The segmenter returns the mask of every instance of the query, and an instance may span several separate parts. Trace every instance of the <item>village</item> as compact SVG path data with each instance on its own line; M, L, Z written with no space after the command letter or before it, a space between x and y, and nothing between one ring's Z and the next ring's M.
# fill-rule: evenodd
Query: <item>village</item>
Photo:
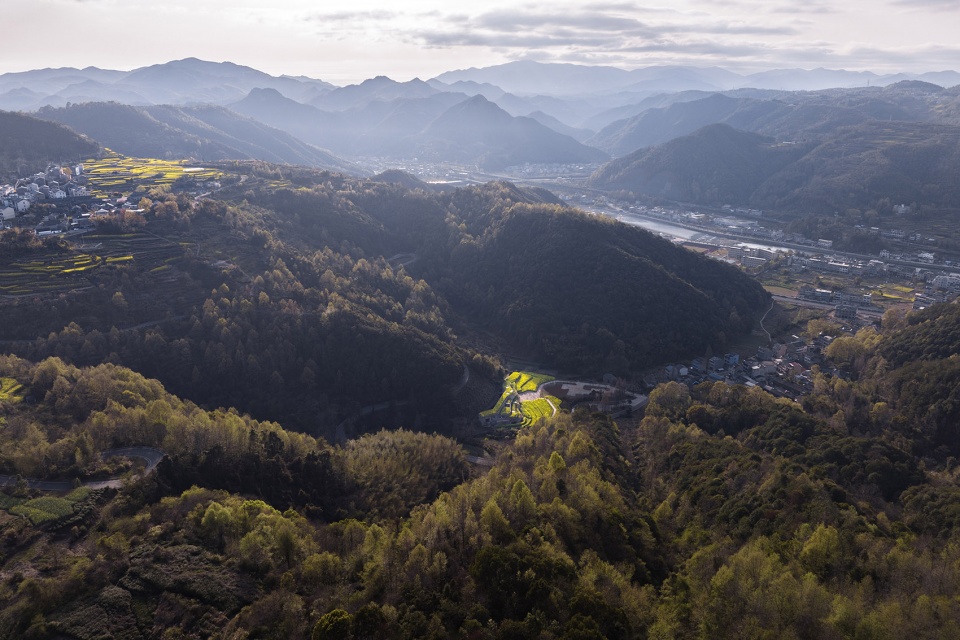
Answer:
M50 164L46 170L18 180L13 184L0 185L0 210L3 228L17 227L31 229L40 237L77 234L92 230L98 218L110 217L125 212L136 214L142 213L137 204L139 200L135 196L125 197L118 193L109 198L98 198L91 194L83 163L72 165Z
M824 357L824 350L837 336L821 335L811 340L794 334L787 341L759 347L753 355L745 357L733 352L718 356L695 357L691 362L669 364L643 377L646 386L652 388L661 383L674 381L683 383L690 387L705 382L722 382L762 388L773 395L797 401L813 388L813 366L835 375L843 375L841 371L831 370Z
M0 186L0 229L13 228L32 230L40 237L79 235L93 230L99 221L119 221L121 226L143 222L144 201L151 189L176 185L179 190L185 190L195 194L220 188L218 170L187 166L185 162L128 158L108 151L102 158L68 164L49 163L45 170Z

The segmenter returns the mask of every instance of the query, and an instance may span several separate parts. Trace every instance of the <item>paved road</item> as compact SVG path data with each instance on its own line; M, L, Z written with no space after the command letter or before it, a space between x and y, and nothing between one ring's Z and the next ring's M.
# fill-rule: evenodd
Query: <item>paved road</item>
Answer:
M132 447L107 450L100 455L102 459L119 456L143 459L146 465L140 476L146 475L153 472L165 454L160 450L148 447ZM71 481L51 481L36 479L25 479L29 488L44 491L64 492L73 489L76 485ZM101 480L84 482L80 485L95 489L102 488L120 488L124 480L123 476L117 476ZM18 477L9 475L0 475L0 486L12 486L16 485Z
M829 303L823 303L797 298L771 294L774 300L795 305L826 310L834 310L837 304ZM883 316L884 310L869 309L861 307L857 309L857 314L879 318Z
M464 457L469 463L481 466L493 467L495 461L493 458L474 456L468 455Z

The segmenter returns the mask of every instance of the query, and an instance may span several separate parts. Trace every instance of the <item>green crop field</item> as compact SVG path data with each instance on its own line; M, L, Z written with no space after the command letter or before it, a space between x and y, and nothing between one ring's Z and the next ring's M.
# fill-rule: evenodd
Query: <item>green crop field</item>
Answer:
M70 492L64 498L72 503L80 502L88 497L92 490L88 487L78 487Z
M0 509L6 510L12 514L26 517L35 525L67 518L75 514L74 505L88 498L93 490L88 487L78 487L63 497L47 496L26 500L0 493Z
M67 517L73 514L73 502L67 499L48 496L33 499L9 509L10 513L27 517L35 525Z
M515 391L509 387L504 389L504 390L497 402L492 409L481 412L481 416L486 417L501 414L507 401L511 399L515 396ZM521 413L512 406L509 410L509 416L518 420L521 420Z

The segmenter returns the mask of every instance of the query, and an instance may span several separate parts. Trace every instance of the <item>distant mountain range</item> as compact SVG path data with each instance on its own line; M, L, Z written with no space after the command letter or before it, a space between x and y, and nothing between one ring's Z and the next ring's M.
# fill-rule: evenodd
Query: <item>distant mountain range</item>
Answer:
M350 107L334 112L296 102L271 89L254 90L242 100L228 106L235 111L281 129L299 138L347 156L373 156L422 159L476 165L493 170L524 163L591 163L607 160L607 153L584 145L565 133L574 129L553 120L556 130L534 118L515 117L479 93L471 97L456 92L441 92L423 83L397 83L386 78L330 92L321 104ZM540 118L551 122L551 117L541 113ZM339 93L349 91L350 96L338 97Z
M95 67L48 69L0 75L0 109L17 110L35 110L45 105L62 106L71 103L115 101L133 105L204 103L223 104L240 99L254 88L274 88L300 100L308 100L334 88L330 83L306 78L275 77L251 68L227 62L217 63L188 58L181 60L144 67L127 72L99 69Z
M956 209L960 200L960 126L875 120L843 128L819 141L789 144L720 124L711 124L693 133L647 149L642 149L607 164L592 176L591 183L596 188L629 190L642 195L704 205L741 204L790 213L831 213L856 208L863 210L898 203L919 205L927 209Z
M772 136L782 140L817 139L835 132L838 128L875 120L960 124L960 92L946 90L936 85L914 81L904 81L884 88L829 90L817 92L736 92L705 94L688 92L660 99L661 107L652 99L645 101L649 107L636 115L613 122L585 142L617 157L691 133L708 124L724 123L736 128Z
M717 67L652 66L628 71L613 67L566 64L547 64L530 61L519 61L488 67L451 71L438 75L436 80L447 83L460 82L484 83L496 86L505 91L522 95L581 96L601 92L672 93L687 90L719 91L746 88L798 91L889 85L904 80L920 80L946 86L960 85L960 72L946 71L917 74L893 74L879 75L875 73L824 69L779 69L744 75Z
M776 207L823 208L872 201L874 190L860 188L842 197L822 185L836 183L835 177L785 186L791 195L762 186L780 172L804 165L793 154L846 143L846 158L878 147L873 132L885 122L898 133L910 129L907 144L923 157L935 151L947 131L960 124L960 74L953 72L885 75L837 70L776 70L744 76L721 68L651 67L629 71L610 67L524 62L447 72L433 79L398 82L382 75L344 88L306 77L273 76L248 67L189 58L126 72L87 68L46 69L0 76L0 108L36 111L122 153L205 159L251 158L358 173L357 162L447 162L494 172L525 164L596 164L621 157L596 175L594 186L630 185L640 191L694 201L735 200ZM864 157L861 168L844 176L864 180L870 167L900 186L888 189L906 199L916 191L911 180L900 180L896 163L881 166ZM745 166L712 168L712 163L738 156ZM828 154L822 161L836 171L847 171ZM687 183L682 176L693 166L703 170ZM710 127L719 123L757 138ZM809 174L822 175L822 167L807 167ZM686 168L670 164L677 158L685 158ZM771 151L786 142L790 152ZM934 198L942 207L953 201L939 197Z
M785 69L745 75L714 67L653 66L628 71L614 67L540 63L529 61L446 72L431 80L397 83L382 76L342 88L320 80L305 77L273 76L243 65L188 58L127 71L107 70L94 67L48 69L0 74L0 109L32 111L46 105L63 107L66 103L115 101L133 105L206 103L225 105L240 100L254 89L271 88L296 101L330 111L357 108L375 99L385 101L401 98L425 98L433 92L451 91L471 96L480 93L514 115L526 115L539 109L572 126L582 126L588 118L609 109L636 103L652 95L694 90L712 92L748 88L790 91L812 91L830 88L881 87L905 80L919 80L947 87L960 85L960 72L944 71L919 74L887 74L820 69Z

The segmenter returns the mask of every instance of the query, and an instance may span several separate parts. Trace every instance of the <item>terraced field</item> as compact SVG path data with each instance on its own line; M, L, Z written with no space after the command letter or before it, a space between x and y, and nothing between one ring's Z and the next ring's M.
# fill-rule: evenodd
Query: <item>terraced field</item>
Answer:
M521 427L531 425L544 418L552 416L559 410L561 402L558 398L551 396L531 397L543 383L555 380L552 376L527 372L518 371L510 373L504 380L504 390L494 407L480 413L481 419L498 416L509 419L509 427Z
M11 295L23 295L54 294L87 287L91 285L86 275L106 264L106 258L98 254L81 252L67 255L52 252L45 255L36 256L31 260L18 261L4 263L0 260L0 294Z
M519 393L529 392L537 390L541 384L554 380L554 377L549 375L532 373L528 372L516 371L508 375L505 382L513 388Z
M534 424L544 418L551 417L559 410L560 400L551 396L547 396L521 403L521 410L523 417L521 426L525 426Z
M107 197L117 192L127 195L139 189L149 189L160 186L170 186L178 179L187 176L200 181L218 180L222 174L219 170L211 168L192 166L185 161L126 157L109 151L102 159L88 159L83 162L84 172L89 181L89 192L96 197Z
M125 234L88 234L84 236L82 248L70 253L55 250L34 255L30 259L5 262L0 256L0 295L23 296L64 293L70 291L84 289L94 285L89 278L101 268L131 263L142 269L159 274L183 258L183 249L179 245L145 233Z

